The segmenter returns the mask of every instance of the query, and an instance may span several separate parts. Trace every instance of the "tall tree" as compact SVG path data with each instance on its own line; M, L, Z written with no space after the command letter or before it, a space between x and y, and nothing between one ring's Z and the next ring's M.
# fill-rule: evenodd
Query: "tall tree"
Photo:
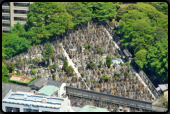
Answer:
M112 60L110 56L108 55L106 59L106 63L108 68L110 68L111 62L112 64L111 60Z
M33 38L35 39L37 38L43 41L46 40L48 40L50 36L51 36L64 33L65 31L66 30L71 29L73 26L72 20L72 16L69 15L65 8L61 3L53 2L36 2L34 3L29 5L29 10L27 14L28 17L27 22L28 26L28 30L34 31L36 34L37 35Z
M45 61L49 61L50 58L54 55L54 51L51 45L52 44L48 42L48 44L47 42L44 46L44 50L43 48L42 53L43 58Z
M71 2L66 4L65 4L67 12L71 15L72 15L73 18L72 21L74 24L74 26L77 25L84 23L90 20L91 20L92 14L92 12L84 6L83 5L82 3L78 2Z
M8 70L6 65L2 64L2 76L4 76L8 74L9 72L9 70Z
M114 4L111 2L87 2L89 3L84 3L89 10L92 11L92 17L93 19L97 19L101 21L112 20L115 15L116 17L116 11L119 4Z
M138 64L140 68L144 68L143 67L146 62L146 55L147 51L144 49L139 51L135 54L135 55L134 59L137 64Z

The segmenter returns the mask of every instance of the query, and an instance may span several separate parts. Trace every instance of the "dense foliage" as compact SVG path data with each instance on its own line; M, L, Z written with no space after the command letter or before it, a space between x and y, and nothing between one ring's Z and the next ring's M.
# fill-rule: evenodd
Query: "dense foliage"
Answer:
M116 18L119 22L119 24L118 28L115 32L119 35L122 36L122 40L121 40L124 46L127 46L134 57L135 62L137 63L140 68L146 71L150 71L154 73L162 82L167 82L168 80L168 40L168 36L167 32L168 28L168 19L167 15L163 14L163 12L158 11L156 8L149 4L142 3L138 3L135 5L130 5L124 8L120 8L117 13Z
M44 45L44 49L42 51L42 55L44 60L48 61L54 54L54 51L51 45L51 43L47 43Z

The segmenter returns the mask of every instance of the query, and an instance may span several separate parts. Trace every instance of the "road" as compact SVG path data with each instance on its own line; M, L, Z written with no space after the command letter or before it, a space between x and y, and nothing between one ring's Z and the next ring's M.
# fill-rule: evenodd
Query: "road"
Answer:
M139 81L141 81L141 83L145 86L143 87L147 87L147 85L145 83L136 71L133 67L133 66L130 65L133 69L135 71L137 78L138 76ZM113 40L111 39L113 39L109 32L108 32L106 28L103 29L105 30L109 37L109 39ZM118 47L120 46L116 45L118 44L113 41L115 45L115 47L121 51L122 50ZM149 88L148 89L150 93L151 93L154 98L155 101L156 98L155 97ZM123 52L121 52L121 53L122 53ZM123 60L122 59L122 61L123 61Z
M68 66L71 66L74 70L78 77L81 77L80 72L79 74L78 69L73 65L75 65L69 57L67 53L63 47L62 44L60 44L63 50L64 54L64 56L66 56L68 62ZM84 83L88 91L89 90L90 90L86 83L85 83L83 79L82 80Z

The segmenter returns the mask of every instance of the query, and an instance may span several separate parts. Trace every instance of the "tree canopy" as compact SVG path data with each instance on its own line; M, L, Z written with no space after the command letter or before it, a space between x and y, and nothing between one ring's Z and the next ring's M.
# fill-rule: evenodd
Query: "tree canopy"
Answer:
M54 54L54 51L51 45L52 44L48 42L48 44L47 42L44 46L44 49L42 51L42 55L44 60L48 61Z

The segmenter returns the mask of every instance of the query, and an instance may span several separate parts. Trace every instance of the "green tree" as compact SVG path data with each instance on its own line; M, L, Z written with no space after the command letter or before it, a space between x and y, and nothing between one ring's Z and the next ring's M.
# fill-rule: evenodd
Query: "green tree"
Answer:
M56 75L54 74L52 74L53 81L54 80L55 80Z
M116 17L116 12L118 4L114 4L110 2L86 2L88 3L83 3L92 13L92 17L93 19L97 19L101 21L112 20L115 15Z
M139 51L135 54L135 55L134 59L137 64L138 64L140 68L144 68L143 67L146 62L146 55L147 51L145 50L141 50Z
M168 15L168 4L166 3L165 2L162 6L162 10L164 14Z
M108 55L106 59L106 63L108 68L110 68L111 63L112 64L111 60L112 60L110 56Z
M117 55L118 58L120 58L120 55Z
M65 59L64 64L63 66L65 71L66 71L68 67L68 63Z
M51 69L50 70L54 67L51 65L47 66Z
M37 75L37 78L41 78L41 76L39 75Z
M159 41L153 46L148 49L146 56L146 65L145 65L147 69L148 69L156 74L157 78L161 80L161 81L165 83L168 82L168 42L166 38L162 39Z
M11 72L15 70L14 63L12 62L7 64L7 68L9 71L9 73L13 73Z
M40 58L37 58L37 61L40 62Z
M65 31L71 29L73 26L72 20L72 16L68 14L68 13L65 8L61 3L55 2L35 2L34 4L30 4L29 6L29 10L27 13L28 19L27 17L27 22L28 26L27 26L29 31L34 31L35 35L36 34L34 38L36 39L36 38L41 40L41 42L44 41L48 40L50 36L51 36L64 33ZM32 23L35 22L37 23Z
M68 66L66 70L69 76L72 76L73 74L74 69L70 66Z
M4 76L8 74L9 72L9 70L8 70L6 65L2 64L2 76Z
M74 76L72 76L72 80L74 80Z
M24 25L23 23L23 25L20 23L18 21L16 25L15 23L13 28L13 26L10 26L10 31L11 33L15 33L19 34L20 33L25 32Z
M8 35L2 43L3 51L6 56L4 56L4 60L5 58L6 60L16 55L21 53L22 52L27 51L30 47L30 42L23 37L19 37L15 34L11 33L12 34Z
M55 62L52 67L54 69L58 68L58 66Z
M88 49L88 45L86 43L84 47L86 48L84 49Z
M61 55L60 57L59 55L59 59L62 59Z
M54 55L54 51L51 45L51 43L47 43L44 45L44 49L42 51L42 55L44 60L49 61L50 58Z
M87 68L92 69L94 69L95 65L96 64L92 62L94 61L90 60L88 64L87 62Z
M36 61L35 57L33 60L32 58L33 63L37 62Z
M74 24L74 26L84 23L90 20L91 20L92 14L92 12L84 6L83 5L82 3L78 2L70 2L66 4L65 4L67 12L71 15L72 15L73 19L72 17L72 21Z
M130 64L129 62L128 62L126 62L126 66L128 66L129 68Z
M31 70L32 74L35 75L36 74L36 70L32 69Z
M103 66L102 61L103 60L99 60L99 67Z

